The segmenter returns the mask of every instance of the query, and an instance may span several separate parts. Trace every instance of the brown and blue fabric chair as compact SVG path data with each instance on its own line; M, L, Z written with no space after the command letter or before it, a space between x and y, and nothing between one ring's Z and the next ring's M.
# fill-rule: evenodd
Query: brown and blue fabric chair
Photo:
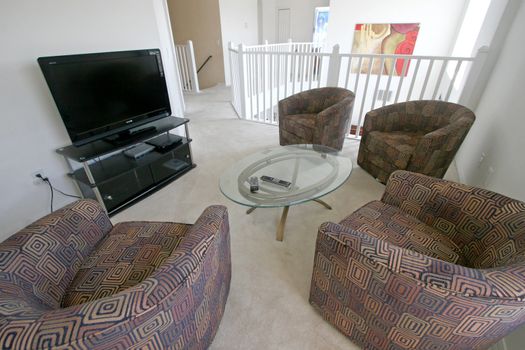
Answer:
M390 174L396 170L405 170L439 178L443 178L457 152L475 119L474 113L469 109L460 105L442 101L425 100L421 101L412 101L394 104L370 111L365 116L358 156L358 164L382 183L386 183Z
M439 349L461 350L486 349L525 322L525 203L490 191L404 171L396 171L390 177L381 201L374 201L365 205L339 223L325 223L320 227L317 240L310 296L310 302L324 318L362 348L373 350L418 349L422 350Z
M112 225L107 215L95 201L80 200L39 220L0 243L0 348L5 349L206 349L217 332L229 291L231 273L228 217L226 208L217 205L207 208L193 225L161 222L128 222Z
M349 121L355 97L353 92L345 89L332 87L319 88L313 89L298 93L278 102L279 112L279 131L280 145L301 144L310 144L321 145L338 150L342 149L345 137L349 129Z

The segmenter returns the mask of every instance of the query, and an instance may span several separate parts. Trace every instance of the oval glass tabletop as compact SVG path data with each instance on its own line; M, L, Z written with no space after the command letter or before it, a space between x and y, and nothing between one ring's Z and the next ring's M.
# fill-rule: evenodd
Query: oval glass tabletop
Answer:
M352 162L348 157L338 156L338 152L327 147L315 145L291 145L289 146L279 146L257 152L237 162L224 172L220 178L220 189L223 194L236 203L252 207L282 207L294 205L319 198L333 191L342 185L350 176L352 169ZM291 183L288 187L278 185L260 180L264 175ZM251 193L249 181L250 177L257 177L259 190Z

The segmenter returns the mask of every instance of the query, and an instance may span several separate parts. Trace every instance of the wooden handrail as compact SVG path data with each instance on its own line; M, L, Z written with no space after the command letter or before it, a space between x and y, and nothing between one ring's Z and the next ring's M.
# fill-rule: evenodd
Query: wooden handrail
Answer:
M210 55L204 62L197 71L197 75L202 69L208 62L212 57L212 55Z

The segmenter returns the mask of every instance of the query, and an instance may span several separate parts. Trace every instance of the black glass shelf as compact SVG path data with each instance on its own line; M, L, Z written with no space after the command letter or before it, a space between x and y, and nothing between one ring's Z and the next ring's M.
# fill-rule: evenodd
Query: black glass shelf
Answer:
M130 158L122 153L115 154L111 156L90 164L90 170L96 185L103 185L106 181L111 181L117 177L137 169L146 167L149 165L164 159L169 159L172 154L177 153L178 150L187 148L187 147L192 140L190 139L182 138L182 142L172 149L166 152L162 153L156 151L152 151L137 159ZM76 180L90 186L90 182L84 168L80 168L69 174L69 175ZM188 164L188 166L191 166L191 158Z
M167 117L141 126L135 129L141 129L151 127L156 129L150 133L139 134L126 142L117 146L104 140L100 140L81 146L77 146L71 145L57 149L56 152L76 162L86 162L127 148L133 145L147 140L158 135L169 131L190 122L187 118L171 117Z

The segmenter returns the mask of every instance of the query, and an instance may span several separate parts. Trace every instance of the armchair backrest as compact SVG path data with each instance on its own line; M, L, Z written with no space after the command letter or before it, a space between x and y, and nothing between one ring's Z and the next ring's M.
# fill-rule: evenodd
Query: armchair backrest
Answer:
M487 190L475 189L466 204L470 204L480 212L462 225L466 229L475 230L473 239L464 246L463 251L465 257L469 260L472 267L486 269L500 267L525 262L525 203L507 197Z
M352 97L350 104L353 100L354 94L350 91L346 89L334 87L326 87L322 88L318 88L305 91L295 94L279 102L283 114L317 114L330 107L344 100L345 98Z
M433 100L421 100L419 101L411 101L398 104L400 108L401 119L400 124L404 130L409 131L429 133L438 129L445 127L450 124L458 122L461 120L470 122L470 126L474 121L475 117L473 112L469 109L461 105L448 102Z
M442 128L452 125L466 127L465 134L473 123L475 119L475 115L470 109L458 104L448 102L433 100L418 100L398 103L384 106L370 111L366 114L363 129L363 138L366 138L368 132L374 131L389 132L396 131L415 132L421 134L427 134Z
M329 87L318 89L321 90L319 98L322 100L320 112L326 109L339 103L342 103L348 105L352 105L355 96L354 93L349 90L341 88Z
M26 296L51 308L59 308L64 293L84 260L102 237L111 229L112 225L107 215L97 202L90 200L79 200L38 220L7 239L0 244L0 292L9 294L18 290L22 290Z

